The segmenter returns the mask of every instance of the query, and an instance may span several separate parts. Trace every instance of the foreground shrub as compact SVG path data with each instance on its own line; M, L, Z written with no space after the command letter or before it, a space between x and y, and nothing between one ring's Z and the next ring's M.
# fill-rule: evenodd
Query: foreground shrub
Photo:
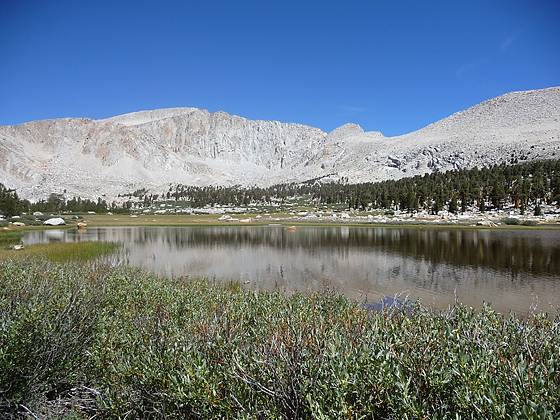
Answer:
M507 217L509 218L504 218L500 221L503 223L507 225L518 225L522 222L517 218Z
M522 223L522 225L527 226L534 226L538 225L538 222L534 220L524 220Z
M241 418L499 418L510 417L557 418L560 414L560 319L541 314L524 319L496 314L489 306L477 312L461 305L439 313L417 306L408 314L395 311L372 313L332 293L286 296L276 293L255 293L235 287L222 287L199 281L161 278L135 270L26 261L0 261L0 407L9 415L32 413L39 417L69 414L100 417Z

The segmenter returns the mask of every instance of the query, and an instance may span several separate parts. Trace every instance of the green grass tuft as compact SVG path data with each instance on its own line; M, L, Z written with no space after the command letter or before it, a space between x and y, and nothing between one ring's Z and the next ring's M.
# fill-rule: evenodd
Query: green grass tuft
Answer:
M23 234L20 232L6 231L8 232L0 232L0 248L5 248L11 245L17 244L21 242L21 239Z
M5 259L38 258L44 258L53 262L86 261L94 259L114 251L118 245L113 243L97 242L78 242L74 243L59 243L39 244L27 246L22 250L4 249L0 251L0 260Z

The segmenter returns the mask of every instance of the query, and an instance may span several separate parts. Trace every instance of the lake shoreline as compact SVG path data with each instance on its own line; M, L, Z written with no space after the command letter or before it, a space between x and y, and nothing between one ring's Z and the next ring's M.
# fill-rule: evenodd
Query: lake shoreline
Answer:
M506 313L511 310L521 314L537 303L540 310L553 311L560 303L556 279L560 272L560 230L509 229L456 229L391 226L377 226L243 225L239 226L206 224L190 226L92 226L87 229L68 229L26 232L21 240L25 247L41 244L100 242L118 243L122 245L117 252L102 258L108 264L138 267L159 275L176 277L185 276L208 278L218 282L239 281L249 290L280 290L286 293L315 291L332 289L356 301L374 302L386 296L406 296L432 307L444 309L457 297L470 306L480 307L483 302L493 302L497 310Z
M0 239L4 233L23 232L35 230L58 229L69 229L76 228L77 221L84 222L90 227L146 226L167 227L226 226L240 227L245 226L270 226L279 225L284 227L297 226L335 227L339 226L352 227L420 228L449 229L506 230L560 230L560 221L539 222L538 224L520 224L524 219L519 219L519 224L505 224L500 221L507 217L479 218L461 222L446 219L390 221L380 222L375 220L350 218L346 219L318 218L314 221L304 217L289 217L284 213L272 214L265 216L261 213L240 213L229 219L221 220L222 214L203 214L183 215L158 214L154 215L96 214L81 214L79 220L75 220L66 215L62 215L68 224L59 226L32 225L20 226L7 225L0 230ZM476 224L481 222L485 224Z

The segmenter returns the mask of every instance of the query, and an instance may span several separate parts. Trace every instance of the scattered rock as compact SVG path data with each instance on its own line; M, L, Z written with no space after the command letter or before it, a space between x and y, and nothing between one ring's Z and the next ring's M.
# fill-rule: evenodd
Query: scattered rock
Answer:
M43 225L56 226L66 225L65 220L59 217L55 217L57 218L50 218L43 222Z
M482 226L493 227L497 226L496 223L493 222L489 220L481 220L476 223L477 226Z
M399 159L393 156L390 155L386 158L388 159L390 163L389 162L388 166L398 168L402 165L402 161Z

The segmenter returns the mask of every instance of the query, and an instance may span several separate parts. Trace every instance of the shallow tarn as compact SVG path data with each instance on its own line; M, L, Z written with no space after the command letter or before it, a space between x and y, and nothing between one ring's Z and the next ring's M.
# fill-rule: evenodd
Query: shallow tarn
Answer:
M55 230L26 232L23 238L25 244L54 242L99 241L123 243L117 252L102 258L105 262L135 266L166 276L202 277L222 283L238 281L245 287L256 290L311 291L332 289L361 302L374 303L386 296L414 299L436 308L445 308L457 299L465 304L478 307L488 301L497 311L524 314L531 310L554 312L560 305L560 231L390 228L374 227L298 227L293 231L280 226L206 227L119 227L91 228L87 230Z

